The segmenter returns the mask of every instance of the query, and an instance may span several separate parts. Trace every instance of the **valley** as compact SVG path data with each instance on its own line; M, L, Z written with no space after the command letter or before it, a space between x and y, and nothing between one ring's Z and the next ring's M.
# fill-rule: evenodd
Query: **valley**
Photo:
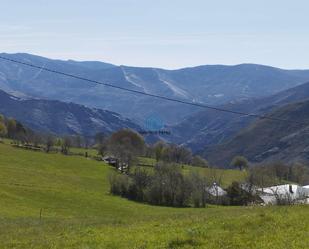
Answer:
M309 249L309 68L308 1L212 1L208 0L178 1L97 0L87 1L59 0L47 1L1 1L0 31L0 249Z
M238 134L257 121L254 117L213 110L186 105L170 101L161 101L157 99L132 93L127 94L123 91L89 83L63 76L55 75L43 70L32 69L22 65L9 65L2 61L0 65L1 78L0 85L5 92L1 92L1 102L0 111L4 114L18 119L34 130L55 134L66 134L92 137L99 132L111 133L122 128L129 128L139 131L147 130L147 123L151 117L152 122L159 122L162 127L169 132L170 136L147 136L147 141L152 143L161 139L167 142L179 144L189 147L193 152L203 156L212 163L225 168L230 162L216 160L209 153L214 152L228 154L223 145L234 139ZM52 70L59 70L71 74L113 84L125 88L175 99L209 105L226 110L268 116L271 112L287 105L308 99L308 85L309 74L307 70L284 70L260 65L246 64L231 66L203 66L173 70L166 70L155 68L140 68L124 66L118 66L106 63L89 61L83 62L54 60L28 54L1 54L10 58L47 67ZM306 157L297 157L285 150L291 161L302 160L307 161ZM269 159L264 156L259 161L250 157L251 162L261 162ZM229 89L228 83L232 85L234 90L224 94L224 89ZM244 151L238 146L237 150L240 155ZM265 156L270 148L266 148L262 152ZM284 159L279 156L276 160ZM52 90L43 91L43 88ZM255 151L253 156L258 157Z

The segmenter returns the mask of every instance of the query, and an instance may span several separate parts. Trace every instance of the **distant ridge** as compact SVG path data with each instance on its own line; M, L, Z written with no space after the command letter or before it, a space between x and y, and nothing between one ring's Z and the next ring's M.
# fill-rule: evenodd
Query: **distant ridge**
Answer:
M4 56L61 71L131 89L197 103L203 103L211 105L221 105L233 101L237 101L252 98L258 98L268 96L289 88L299 85L309 80L309 70L286 70L255 64L244 64L233 66L215 65L186 68L175 70L167 70L155 68L143 68L123 66L116 66L111 64L99 62L85 62L53 60L42 57L21 53L17 54L3 54ZM108 89L103 86L97 86L55 75L0 61L0 89L18 96L27 96L31 98L50 99L76 103L117 112L130 118L142 124L147 116L154 113L167 124L178 123L188 116L200 110L194 108L138 96Z
M224 167L228 167L230 162L235 155L242 155L246 157L253 163L261 163L278 161L282 161L286 163L299 162L307 164L309 163L309 100L290 104L288 104L275 110L270 114L275 117L287 118L293 120L304 123L305 124L287 123L278 123L267 120L258 120L240 132L234 137L226 142L212 147L208 147L204 152L204 155L213 163Z
M110 133L117 130L125 128L130 128L136 130L140 130L138 125L116 113L108 111L92 108L88 108L84 106L76 104L57 101L32 99L26 100L12 96L0 90L0 113L8 117L12 117L20 121L30 128L40 131L63 135L66 134L78 134L86 136L92 136L99 132Z
M256 120L252 117L235 115L226 113L220 113L210 110L205 110L191 116L186 119L177 125L171 128L174 135L171 141L188 146L196 152L200 152L204 151L206 147L209 148L219 144L224 143L233 137L252 122ZM231 103L221 106L223 108L262 115L268 115L273 110L288 104L306 100L309 99L309 82L299 86L283 91L271 96L263 98L257 98Z

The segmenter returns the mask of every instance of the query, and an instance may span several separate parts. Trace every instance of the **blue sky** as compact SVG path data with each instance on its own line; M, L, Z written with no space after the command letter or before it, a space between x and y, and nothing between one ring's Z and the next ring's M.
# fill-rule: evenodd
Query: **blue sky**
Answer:
M254 63L265 64L285 68L309 68L309 2L304 0L289 1L285 0L211 0L154 0L57 0L49 1L37 0L12 0L8 1L0 1L1 6L0 27L0 52L26 52L54 58L84 60L99 60L113 63L118 65L122 64L136 66L151 66L167 68L176 68L206 64L227 64Z

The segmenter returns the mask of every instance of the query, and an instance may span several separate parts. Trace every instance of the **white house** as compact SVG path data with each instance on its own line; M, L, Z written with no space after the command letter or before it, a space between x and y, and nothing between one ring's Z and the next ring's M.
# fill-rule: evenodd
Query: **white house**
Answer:
M309 204L309 185L304 186L301 188L303 188L303 192L306 197L306 204Z
M206 189L209 194L215 197L219 197L224 196L228 193L224 190L218 185L216 184L218 183L212 183L214 184L210 187L209 187Z
M294 184L287 184L283 185L273 186L271 187L258 189L258 193L260 197L264 202L266 204L277 204L279 200L286 201L290 203L306 203L309 199L309 187L304 186L304 187Z

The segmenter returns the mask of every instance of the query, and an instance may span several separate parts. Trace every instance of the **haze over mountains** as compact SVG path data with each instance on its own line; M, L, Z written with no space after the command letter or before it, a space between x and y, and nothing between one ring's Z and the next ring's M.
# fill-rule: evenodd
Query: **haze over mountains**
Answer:
M298 142L302 136L306 137L306 126L294 127L289 124L282 125L271 121L255 119L246 115L242 116L194 107L135 94L55 74L0 60L0 93L0 113L16 118L31 128L58 134L78 134L91 136L100 131L108 133L123 128L141 129L149 116L160 119L171 131L171 136L164 137L166 141L185 145L217 165L226 167L234 155L242 154L255 163L272 160L309 160L304 152L309 151L307 141ZM247 64L232 66L217 65L211 66L201 66L176 70L167 70L155 68L143 68L124 66L118 66L101 62L85 62L53 60L28 54L1 54L1 56L98 81L146 93L154 94L186 101L205 104L245 113L252 113L305 121L308 107L309 91L309 80L309 70L285 70L261 65ZM260 134L265 130L265 136Z
M140 91L188 101L217 105L239 100L267 96L298 85L309 80L309 70L284 70L265 66L250 64L245 64L234 66L224 66L220 65L195 67L176 70L168 70L153 68L142 68L123 66L117 66L100 62L83 62L52 60L42 57L26 54L1 54L2 56L48 68L127 88ZM157 115L167 124L173 124L181 121L189 115L200 110L187 106L155 99L126 92L46 72L20 65L0 61L0 89L19 96L26 96L30 98L44 98L76 103L117 112L142 124L148 115Z

